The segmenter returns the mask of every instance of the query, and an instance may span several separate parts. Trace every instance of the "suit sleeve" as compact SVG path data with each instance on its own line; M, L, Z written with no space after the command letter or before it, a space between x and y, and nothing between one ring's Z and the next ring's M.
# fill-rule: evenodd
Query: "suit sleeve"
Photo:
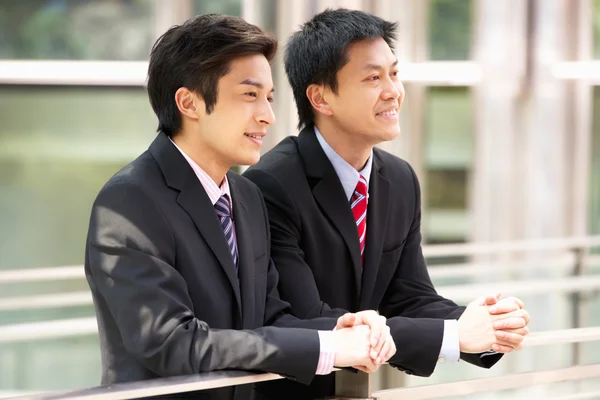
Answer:
M212 330L207 323L196 318L185 280L174 267L177 246L169 223L155 204L140 188L132 184L116 182L102 190L93 206L88 237L87 267L88 279L96 300L106 304L119 329L126 350L146 367L160 376L180 375L227 369L256 370L278 373L308 384L314 376L319 355L319 341L317 332L313 330L290 328L265 327L254 330Z
M266 205L270 227L271 243L271 255L280 277L278 287L281 297L291 304L292 314L300 318L332 317L337 318L348 311L341 309L332 309L321 300L317 285L311 269L305 261L300 242L301 220L294 202L277 178L265 171L256 169L248 169L244 175L258 186L264 198Z
M450 300L444 298L437 293L429 276L422 252L421 243L421 209L420 188L418 180L412 168L407 164L413 181L415 196L415 208L414 217L409 230L395 275L384 296L380 310L383 315L389 318L400 316L415 318L459 319L466 307L460 307ZM500 359L502 355L462 354L460 359L481 367L490 368ZM438 357L443 333L443 325L439 337L435 343L439 343L436 353L428 354L427 358L431 360Z

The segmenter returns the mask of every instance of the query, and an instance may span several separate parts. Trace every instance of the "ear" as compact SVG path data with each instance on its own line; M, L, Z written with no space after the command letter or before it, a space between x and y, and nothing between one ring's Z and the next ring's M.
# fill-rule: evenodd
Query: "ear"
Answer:
M204 106L203 100L193 92L187 88L181 87L176 91L175 96L175 101L179 110L182 115L194 120L198 120L200 117L200 112Z
M307 89L306 92L307 97L315 111L325 115L329 116L333 115L333 111L330 106L326 99L326 90L324 85L311 84Z

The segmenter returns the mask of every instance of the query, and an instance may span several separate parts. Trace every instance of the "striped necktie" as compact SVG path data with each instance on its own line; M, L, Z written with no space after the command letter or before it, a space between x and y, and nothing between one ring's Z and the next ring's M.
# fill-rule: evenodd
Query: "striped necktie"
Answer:
M364 264L364 254L366 234L366 225L367 203L367 185L366 180L361 174L358 183L350 201L351 205L351 209L355 219L359 238L361 258L361 263Z
M220 197L215 205L214 205L217 215L220 219L221 225L229 248L233 259L234 264L237 270L238 264L238 259L237 248L231 216L230 209L230 204L228 196L225 194Z

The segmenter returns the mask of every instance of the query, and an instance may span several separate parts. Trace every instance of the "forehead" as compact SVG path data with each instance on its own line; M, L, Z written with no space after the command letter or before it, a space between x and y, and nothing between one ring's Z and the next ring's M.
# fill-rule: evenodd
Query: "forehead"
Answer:
M257 55L253 55L237 58L231 61L228 73L221 79L231 84L238 84L248 80L262 84L266 89L270 90L273 86L270 64L264 55L261 54Z
M377 38L375 39L368 39L355 42L349 45L347 49L348 62L341 70L347 69L351 72L358 72L368 70L368 66L378 65L387 68L394 63L397 59L389 46L383 38Z

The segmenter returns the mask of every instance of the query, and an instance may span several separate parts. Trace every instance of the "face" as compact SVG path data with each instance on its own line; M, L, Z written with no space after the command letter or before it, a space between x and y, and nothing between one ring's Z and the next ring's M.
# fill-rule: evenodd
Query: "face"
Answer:
M212 156L216 162L228 168L234 165L252 165L258 162L263 139L267 132L267 128L275 122L275 118L271 105L273 98L273 85L270 66L268 60L262 55L253 55L234 60L230 66L230 71L218 81L218 89L217 102L211 113L207 115L204 103L200 100L201 104L197 109L199 113L196 129L198 133L207 157Z
M405 94L403 86L398 77L397 59L383 38L358 41L350 45L347 50L349 61L337 74L338 89L336 94L324 88L324 99L329 106L332 122L340 130L351 135L353 140L363 142L369 145L373 145L396 138L400 132L398 113Z

